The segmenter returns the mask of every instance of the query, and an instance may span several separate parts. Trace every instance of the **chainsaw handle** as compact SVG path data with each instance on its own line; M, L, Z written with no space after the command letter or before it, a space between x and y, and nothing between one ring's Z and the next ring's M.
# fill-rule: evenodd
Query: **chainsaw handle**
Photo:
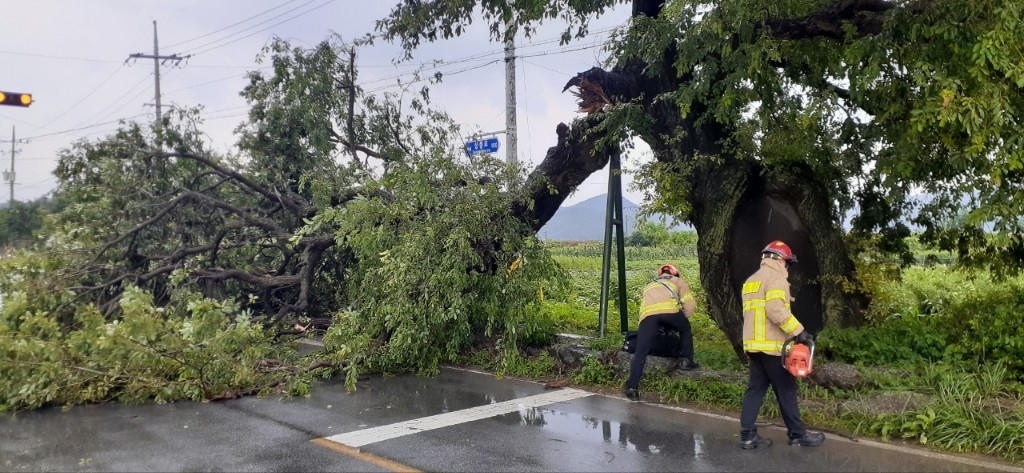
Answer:
M796 337L791 337L784 342L781 349L781 362L784 368L786 365L786 359L788 355L789 348L793 345L797 344ZM813 339L803 344L807 345L809 349L811 357L813 357L815 346Z
M785 371L789 372L799 379L811 374L814 356L814 339L804 342L797 342L797 338L795 337L782 342L781 355L782 367ZM794 346L803 345L807 347L807 361L806 370L794 371L796 369L786 363Z

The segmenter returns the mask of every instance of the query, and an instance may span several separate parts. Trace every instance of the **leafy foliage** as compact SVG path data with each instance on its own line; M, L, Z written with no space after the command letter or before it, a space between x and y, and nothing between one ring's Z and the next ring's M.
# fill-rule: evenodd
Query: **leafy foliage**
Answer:
M11 205L0 209L0 248L28 247L37 242L36 234L43 224L43 217L57 209L55 203L47 196L30 202L15 202Z
M153 129L129 122L113 135L94 141L80 141L60 154L56 200L64 207L44 224L45 246L4 260L0 283L5 298L0 353L7 355L2 392L5 409L21 409L56 403L223 398L274 388L301 394L314 376L345 371L351 388L358 373L368 370L433 372L475 343L495 343L500 364L522 370L517 346L544 342L552 327L535 315L544 288L558 290L562 276L530 230L530 195L522 193L523 176L501 162L465 158L458 125L430 107L426 88L409 97L398 94L370 96L357 86L352 47L333 36L310 49L296 48L281 40L271 41L259 59L271 65L270 72L252 72L243 95L252 105L248 121L240 127L238 155L219 156L207 149L197 111L175 110ZM317 359L301 361L282 340L311 326L325 327L334 321L324 338L328 348Z
M288 344L274 343L273 335L251 321L251 316L233 303L182 294L182 299L167 307L155 307L151 294L129 286L120 300L122 318L108 322L93 305L77 307L73 329L63 329L47 312L30 310L29 296L21 290L6 294L0 323L0 411L29 409L51 404L66 405L114 400L128 402L218 399L265 391L278 386L290 394L303 395L314 378L310 372L297 368L297 353Z
M873 366L886 365L901 365L935 361L944 359L947 340L945 334L939 331L936 324L927 320L927 316L906 315L889 318L879 325L853 329L839 329L827 328L819 334L818 347L823 355L837 361L862 363Z
M350 385L361 369L392 370L415 366L421 372L434 373L442 362L450 361L473 342L477 334L501 334L497 343L511 354L518 344L520 326L528 320L530 301L536 301L543 282L555 276L553 264L538 241L527 237L522 222L510 213L509 201L500 191L517 176L503 171L500 162L476 162L472 167L458 164L439 152L424 159L408 161L409 167L397 169L371 185L393 190L393 198L371 197L316 216L309 225L330 224L339 228L337 236L359 261L359 271L352 280L353 309L341 312L324 339L328 350L337 350L347 362ZM497 178L490 183L475 176L480 174Z

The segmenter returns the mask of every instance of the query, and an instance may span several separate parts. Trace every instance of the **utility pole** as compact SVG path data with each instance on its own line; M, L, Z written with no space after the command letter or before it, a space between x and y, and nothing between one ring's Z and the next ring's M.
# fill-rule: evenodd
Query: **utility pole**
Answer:
M155 126L158 136L158 146L160 146L159 139L162 107L161 103L160 82L160 66L161 62L173 61L175 65L179 64L181 60L186 59L191 55L181 56L174 54L161 56L159 52L157 25L156 20L153 21L154 39L154 54L150 55L141 53L130 54L128 59L154 59L155 91L155 99L154 99L156 111L155 115L156 121Z
M9 201L9 208L13 208L15 179L15 156L17 151L16 146L19 142L16 138L15 132L15 128L12 124L11 152L10 170L3 171L4 180L9 181L9 188L10 192ZM27 143L27 140L21 140L20 143Z
M515 30L514 23L511 19L506 23L505 42L506 86L506 136L508 141L508 145L506 153L506 159L509 164L517 164L517 136L516 129L517 125L516 112L517 101L516 100L516 83Z
M13 210L15 177L15 167L16 141L15 126L12 125L11 155L11 164L9 177L10 185L9 208Z

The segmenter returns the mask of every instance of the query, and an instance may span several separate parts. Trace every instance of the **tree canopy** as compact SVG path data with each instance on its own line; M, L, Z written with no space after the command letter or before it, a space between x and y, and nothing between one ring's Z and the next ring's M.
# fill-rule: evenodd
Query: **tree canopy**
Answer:
M386 38L398 39L410 51L421 42L457 37L477 17L487 22L494 39L502 38L510 21L529 34L531 25L557 18L568 24L563 40L586 30L588 21L619 4L632 3L633 18L616 34L610 72L627 72L638 64L648 82L669 82L660 90L627 84L601 90L614 103L661 102L678 110L677 120L716 123L723 131L721 140L733 156L759 161L767 172L800 161L831 189L837 216L854 210L853 233L864 236L881 233L883 249L896 250L910 223L923 229L925 241L959 253L961 264L991 268L997 272L1020 270L1020 228L1021 111L1024 106L1024 54L1018 46L1024 39L1021 4L1011 0L795 0L782 2L757 0L701 1L697 0L569 1L482 2L437 0L400 2L378 26ZM662 154L645 176L657 187L656 202L670 212L686 201L685 188L656 168L680 164ZM692 131L680 126L675 136L644 136L684 144ZM687 160L717 159L689 148ZM629 124L643 136L651 125L635 121Z

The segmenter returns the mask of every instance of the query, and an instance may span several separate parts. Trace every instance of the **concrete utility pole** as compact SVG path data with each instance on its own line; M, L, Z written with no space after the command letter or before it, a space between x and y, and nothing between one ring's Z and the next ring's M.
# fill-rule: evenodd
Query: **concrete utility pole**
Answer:
M9 179L10 183L9 209L13 209L15 177L15 169L16 141L15 126L12 125L11 155L11 163Z
M12 124L12 137L10 141L11 145L11 153L10 170L3 171L4 180L9 181L9 188L10 192L9 199L9 208L13 207L14 198L15 174L15 156L17 152L16 144L20 142L16 139L15 128ZM21 140L20 143L27 143L27 140Z
M161 115L162 109L160 87L160 67L161 61L173 61L177 65L182 59L187 59L191 55L179 56L177 54L161 56L159 52L157 25L156 20L153 21L154 37L154 54L150 55L141 53L130 54L129 59L136 59L141 58L154 60L155 92L155 101L156 115L155 113L156 122L155 126L159 135L159 129L161 121Z
M515 31L514 23L511 19L506 25L505 42L506 84L506 136L508 141L508 145L506 153L507 163L512 164L517 164L517 136L516 129L517 125L516 112L517 101L516 100L516 80L515 43L514 39Z

